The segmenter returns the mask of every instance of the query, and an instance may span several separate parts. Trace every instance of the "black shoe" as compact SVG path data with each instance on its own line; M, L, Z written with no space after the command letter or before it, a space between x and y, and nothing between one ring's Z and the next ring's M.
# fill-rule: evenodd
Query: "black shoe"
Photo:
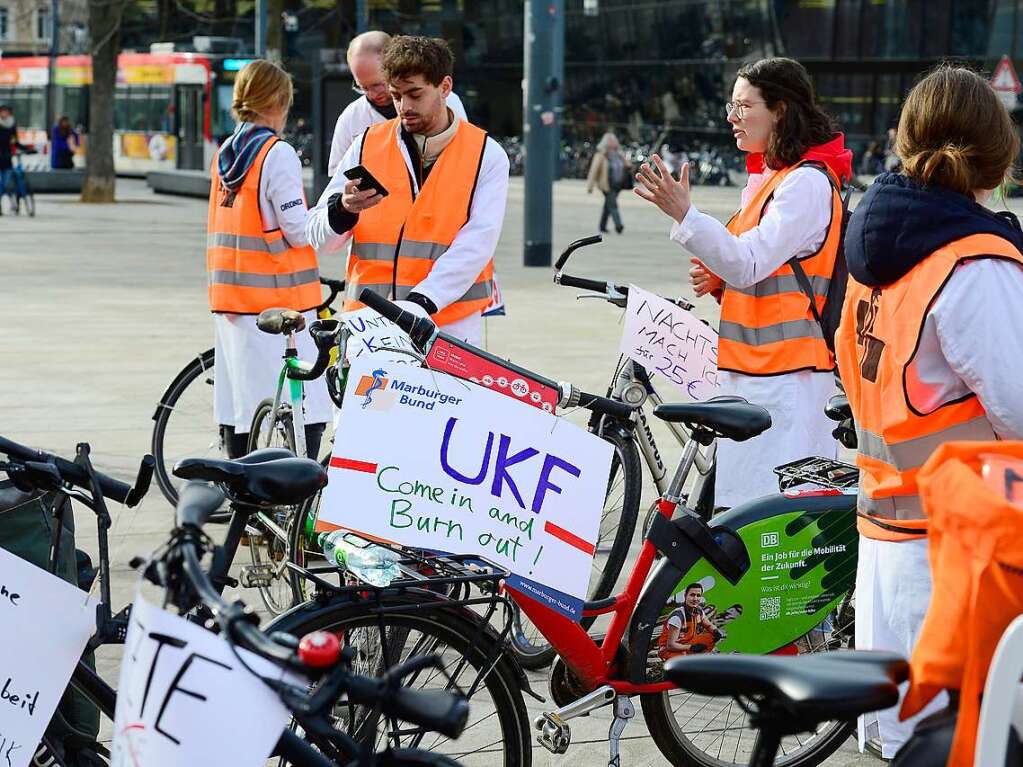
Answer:
M616 228L616 232L620 235L623 233L624 227L625 226L621 226Z

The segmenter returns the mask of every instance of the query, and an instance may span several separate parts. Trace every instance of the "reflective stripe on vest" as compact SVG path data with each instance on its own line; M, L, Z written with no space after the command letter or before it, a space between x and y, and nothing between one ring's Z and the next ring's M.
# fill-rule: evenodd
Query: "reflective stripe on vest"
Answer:
M316 254L310 246L291 247L280 230L264 231L259 200L259 182L266 156L279 139L270 138L262 146L239 189L233 194L221 185L216 155L212 163L207 243L208 296L211 311L242 314L257 314L267 308L280 307L303 311L316 307L322 301Z
M719 368L754 375L774 375L800 370L830 371L834 369L834 360L824 340L823 333L789 264L784 264L773 273L752 286L736 288L726 284L722 298L718 358ZM809 279L820 309L826 298L841 238L841 222L843 207L837 180L827 171L832 181L832 217L824 240L818 252L800 261ZM735 236L757 227L775 191L787 176L804 163L799 163L772 174L747 204L728 224L728 230Z
M857 461L861 471L858 504L860 533L868 537L895 542L925 537L928 524L918 495L917 478L920 469L941 445L954 441L988 441L997 438L979 400L973 394L923 411L912 403L913 388L906 387L909 379L917 390L922 384L910 374L928 312L958 264L979 258L1007 258L1023 264L1023 256L1007 241L992 235L975 235L950 243L927 257L896 282L881 288L870 288L850 279L841 325L836 336L837 361L857 427L858 446Z
M370 127L363 138L361 161L391 193L380 203L361 213L352 233L353 238L346 276L349 285L344 310L359 308L358 295L364 288L394 300L402 300L428 277L437 259L444 255L468 219L487 137L485 132L465 121L460 121L453 139L441 153L417 196L400 147L400 121L393 120ZM432 318L439 325L444 325L484 311L493 293L493 264L490 260L459 299L440 309Z

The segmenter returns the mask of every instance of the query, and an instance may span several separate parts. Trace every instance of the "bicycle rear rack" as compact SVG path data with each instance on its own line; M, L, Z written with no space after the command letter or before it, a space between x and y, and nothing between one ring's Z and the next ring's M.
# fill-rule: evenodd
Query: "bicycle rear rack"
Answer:
M857 467L837 460L822 458L809 457L778 466L773 470L778 478L779 488L781 492L800 485L809 483L830 489L844 490L857 488L859 481L859 471Z

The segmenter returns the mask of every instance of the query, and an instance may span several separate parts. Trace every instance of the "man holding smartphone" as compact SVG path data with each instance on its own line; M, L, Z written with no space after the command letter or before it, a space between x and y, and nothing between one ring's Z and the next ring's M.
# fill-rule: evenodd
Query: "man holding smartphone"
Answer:
M372 125L396 118L397 114L382 72L381 63L383 52L392 37L383 31L369 31L358 35L351 40L346 53L347 63L353 77L353 90L362 96L346 106L336 121L328 162L328 175L333 176L346 152L356 138ZM465 109L457 94L451 91L446 100L447 106L463 120L467 119Z
M493 291L493 257L503 222L507 195L509 162L502 148L481 129L460 118L444 103L452 88L453 57L445 41L433 38L403 36L393 38L383 55L382 68L398 117L370 127L348 149L331 181L307 220L307 233L321 257L352 245L346 271L348 286L345 310L362 307L356 299L364 287L404 303L406 308L429 316L448 333L479 346L482 336L482 311L489 305Z

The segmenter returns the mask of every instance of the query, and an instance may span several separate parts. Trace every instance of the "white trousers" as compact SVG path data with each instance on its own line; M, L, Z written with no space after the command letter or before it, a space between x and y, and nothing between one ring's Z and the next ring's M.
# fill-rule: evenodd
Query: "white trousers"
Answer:
M256 327L256 316L216 313L214 317L215 345L214 392L214 414L216 423L234 427L236 433L248 433L256 408L263 399L274 396L282 368L286 337L264 333ZM305 383L304 418L306 424L328 423L331 415L331 405L324 377ZM297 345L300 359L311 362L316 360L317 350L308 331L297 334ZM304 312L307 325L316 319L315 311Z
M860 535L855 597L855 643L857 649L873 649L895 652L909 659L920 632L931 598L931 577L929 568L927 539L898 542L880 541ZM942 692L918 714L905 721L899 721L898 712L908 686L905 682L900 688L900 704L883 711L867 714L859 718L858 739L861 752L867 739L878 738L882 745L882 757L891 759L910 736L917 721L948 705L947 694Z

